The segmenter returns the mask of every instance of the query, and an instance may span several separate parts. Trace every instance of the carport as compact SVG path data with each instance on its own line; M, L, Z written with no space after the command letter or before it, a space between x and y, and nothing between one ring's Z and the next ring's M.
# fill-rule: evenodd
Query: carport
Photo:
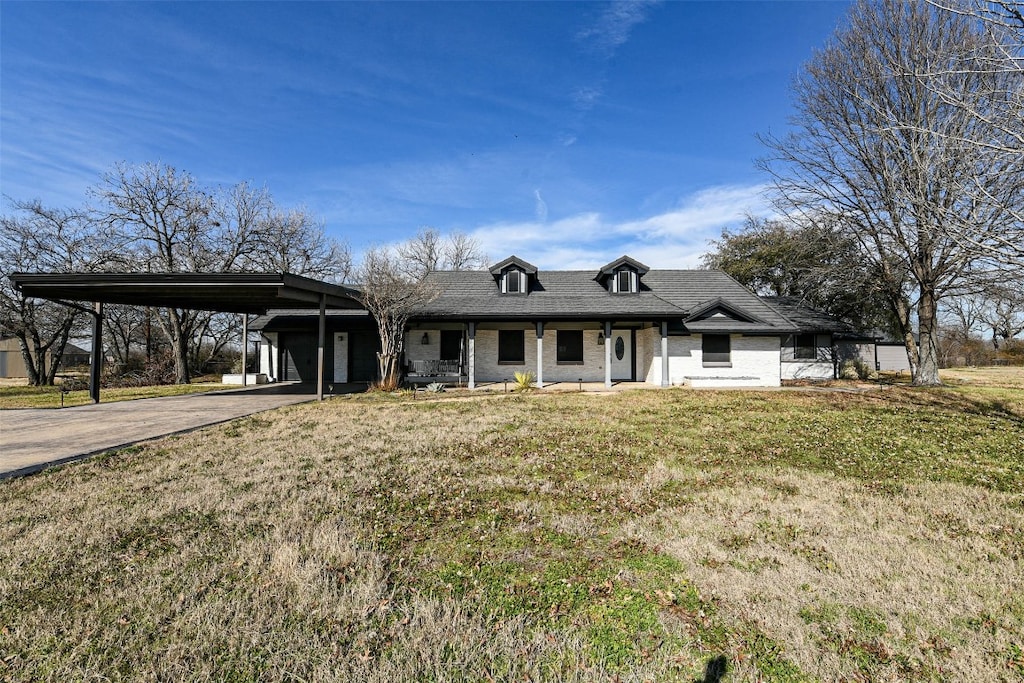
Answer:
M354 289L288 273L16 273L9 276L14 287L26 296L50 300L86 311L93 316L92 345L90 368L90 391L93 402L99 403L99 385L102 360L102 304L117 304L212 311L243 314L243 336L247 330L246 324L249 314L264 314L271 308L301 308L319 310L317 358L317 397L322 401L324 394L323 372L325 337L325 313L327 309L358 309L362 306ZM76 302L92 302L92 309ZM243 343L243 355L248 344Z

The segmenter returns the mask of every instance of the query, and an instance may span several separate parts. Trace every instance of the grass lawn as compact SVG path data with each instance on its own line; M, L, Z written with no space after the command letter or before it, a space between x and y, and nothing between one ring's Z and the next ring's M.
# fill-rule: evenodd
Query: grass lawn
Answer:
M101 402L110 402L178 395L219 390L231 388L218 382L204 382L184 385L161 385L121 388L101 388ZM35 408L60 408L62 399L60 386L8 386L0 386L0 409ZM87 386L83 389L67 392L63 397L63 407L69 407L92 403Z
M149 443L0 485L0 679L22 680L445 681L1024 681L1024 388L965 384L931 391L894 386L864 392L647 390L608 394L440 395L417 401L368 395L295 406Z

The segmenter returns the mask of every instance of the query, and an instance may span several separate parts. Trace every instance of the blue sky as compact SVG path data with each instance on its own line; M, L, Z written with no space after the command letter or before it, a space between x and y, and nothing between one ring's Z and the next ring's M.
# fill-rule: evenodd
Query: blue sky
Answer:
M117 162L160 161L189 171L206 184L265 184L281 206L304 205L358 253L368 245L401 241L424 225L476 235L494 261L514 253L544 268L591 268L627 253L654 267L692 267L723 227L740 225L744 212L767 213L753 159L764 154L756 134L782 131L791 112L788 85L815 48L821 47L845 14L846 2L486 3L184 2L5 2L0 5L0 190L6 196L72 206L86 202L86 190Z

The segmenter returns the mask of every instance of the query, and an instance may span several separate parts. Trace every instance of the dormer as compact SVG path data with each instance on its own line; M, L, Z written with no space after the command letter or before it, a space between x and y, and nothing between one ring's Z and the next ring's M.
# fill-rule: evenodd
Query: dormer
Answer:
M495 278L501 293L513 295L518 294L526 294L530 288L530 278L536 276L538 268L514 255L490 267L489 271Z
M640 279L650 270L647 266L625 255L602 267L595 278L611 293L618 294L634 294L639 292L641 286Z

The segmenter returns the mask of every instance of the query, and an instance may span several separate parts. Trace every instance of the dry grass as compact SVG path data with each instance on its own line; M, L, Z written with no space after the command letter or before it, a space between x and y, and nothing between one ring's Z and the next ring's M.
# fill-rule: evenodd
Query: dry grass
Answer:
M630 391L611 395L563 394L408 401L377 395L297 406L145 445L0 486L0 676L13 680L525 680L966 680L1015 681L1024 677L1024 416L1018 394L973 393L971 387L926 391L897 388L867 393Z
M943 381L948 383L967 384L974 386L987 386L1020 389L1024 388L1024 368L1011 366L990 366L986 367L975 367L953 368L940 371L940 376Z
M62 393L60 386L29 386L23 381L17 384L0 385L0 410L30 408L55 408L85 405L92 402L86 383L81 384L84 388ZM233 388L218 382L195 382L187 385L158 385L135 387L101 388L101 398L104 403L214 391Z

